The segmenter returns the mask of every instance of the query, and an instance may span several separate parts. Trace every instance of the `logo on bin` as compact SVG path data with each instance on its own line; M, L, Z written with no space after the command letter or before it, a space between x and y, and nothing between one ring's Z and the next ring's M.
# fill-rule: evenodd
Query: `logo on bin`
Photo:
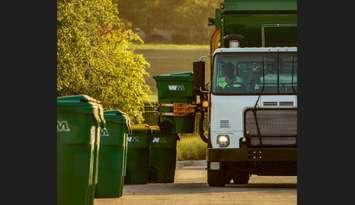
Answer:
M153 137L152 143L159 143L160 139L161 138L156 137L154 139Z
M134 142L139 142L139 139L135 137L128 137L128 141L129 143Z
M57 132L70 132L69 123L66 121L57 121Z
M168 85L169 90L172 91L184 91L185 90L184 85Z
M104 129L101 129L100 133L101 137L104 136L109 136L109 132L108 132L107 128L102 128Z
M167 140L159 137L155 137L152 139L152 143L167 143Z

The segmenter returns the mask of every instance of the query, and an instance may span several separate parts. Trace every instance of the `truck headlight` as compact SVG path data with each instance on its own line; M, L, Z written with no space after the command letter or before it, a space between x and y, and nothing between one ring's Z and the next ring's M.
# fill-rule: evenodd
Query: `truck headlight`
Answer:
M230 139L228 135L218 135L217 138L217 145L218 143L220 147L227 147L230 143Z

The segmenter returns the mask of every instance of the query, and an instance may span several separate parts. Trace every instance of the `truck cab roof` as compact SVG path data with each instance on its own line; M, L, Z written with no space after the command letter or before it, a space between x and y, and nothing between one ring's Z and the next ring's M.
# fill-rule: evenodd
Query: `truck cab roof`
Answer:
M242 52L240 53L250 52L254 52L252 53L259 52L297 52L297 47L240 47L236 48L219 48L215 50L214 55L217 53L235 53Z

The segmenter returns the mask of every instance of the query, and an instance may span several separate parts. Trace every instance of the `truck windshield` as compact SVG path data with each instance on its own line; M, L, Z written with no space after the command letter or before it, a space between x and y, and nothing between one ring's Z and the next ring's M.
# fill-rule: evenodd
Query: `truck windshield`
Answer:
M297 90L297 53L221 53L215 55L214 64L213 84L212 88L214 94L238 94L242 95L249 94L296 94Z

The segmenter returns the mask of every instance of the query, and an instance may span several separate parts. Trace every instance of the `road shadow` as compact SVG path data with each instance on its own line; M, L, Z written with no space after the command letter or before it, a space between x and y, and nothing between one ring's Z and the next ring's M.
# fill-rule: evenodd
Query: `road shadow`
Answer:
M251 183L253 184L241 185L233 184L229 184L225 187L235 188L233 187L244 188L268 188L273 189L278 188L293 189L297 189L297 183Z
M255 183L244 185L239 185L229 184L224 187L211 187L204 183L176 183L174 184L157 184L135 185L131 185L125 186L124 191L124 195L157 195L180 194L197 194L210 193L233 192L267 192L273 193L286 192L292 192L297 191L297 183Z

